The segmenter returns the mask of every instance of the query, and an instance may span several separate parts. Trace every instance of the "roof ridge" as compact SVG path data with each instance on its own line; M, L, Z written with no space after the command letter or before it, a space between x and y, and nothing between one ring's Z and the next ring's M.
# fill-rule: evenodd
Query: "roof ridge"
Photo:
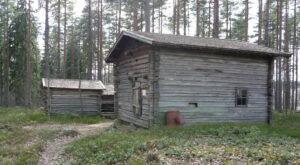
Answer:
M246 41L234 39L219 38L203 37L197 36L185 35L181 35L183 34L176 35L165 33L159 33L153 32L155 33L150 32L146 32L134 31L126 31L124 32L129 32L137 34L140 33L148 34L163 35L173 36L184 37L199 38L204 39L215 40L219 40L233 42L249 44L256 46L258 46L262 48L267 48L271 49L276 50L279 52L280 52L279 50L272 48L257 44ZM138 34L140 35L142 34Z

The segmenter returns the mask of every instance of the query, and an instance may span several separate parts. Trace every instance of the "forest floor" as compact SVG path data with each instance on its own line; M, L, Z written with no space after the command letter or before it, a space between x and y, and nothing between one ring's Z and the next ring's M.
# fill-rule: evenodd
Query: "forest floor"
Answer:
M183 164L243 164L291 164L300 165L300 113L295 113L286 115L276 113L275 118L272 122L272 126L265 123L230 123L208 124L197 124L188 126L171 128L163 127L156 127L149 130L140 129L136 131L117 130L108 132L104 134L93 135L85 137L68 144L64 156L66 161L62 164L127 164L131 165L150 164L160 164L164 165Z
M65 145L73 141L89 135L102 132L111 126L112 122L99 117L71 115L53 116L48 116L43 112L39 110L32 110L17 108L0 108L0 164L31 164L50 165L59 164L63 156Z
M149 130L139 129L116 121L113 127L112 122L98 117L68 115L48 117L43 111L14 108L0 108L0 164L38 164L42 165L67 164L127 164L131 165L150 164L245 164L300 164L300 113L292 113L287 115L276 113L275 118L270 126L264 123L230 123L208 124L197 124L188 126L172 128L157 126Z

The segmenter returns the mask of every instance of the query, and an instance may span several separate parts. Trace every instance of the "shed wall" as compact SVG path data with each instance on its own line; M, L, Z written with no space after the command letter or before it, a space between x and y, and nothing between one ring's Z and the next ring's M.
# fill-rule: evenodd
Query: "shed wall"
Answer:
M142 46L131 50L130 55L132 56L128 57L124 56L118 59L114 66L115 82L115 87L116 91L115 98L115 108L119 119L136 124L137 125L148 128L149 126L149 121L151 114L150 107L149 109L150 104L149 102L148 95L145 97L143 97L142 106L143 111L142 112L142 116L136 117L133 112L132 101L132 80L136 78L140 81L145 85L148 86L149 82L148 83L150 62L149 56L150 58L151 50L147 47ZM147 87L147 94L152 93L149 91L149 87Z
M172 110L179 110L188 123L203 122L219 122L242 121L264 121L267 119L268 95L267 90L268 82L267 78L268 72L268 59L254 57L250 58L239 55L234 56L192 52L193 51L178 51L167 49L161 49L157 52L160 56L159 75L159 117L164 118L165 112ZM235 92L236 88L248 88L248 107L235 107ZM198 107L194 108L189 106L189 103L197 103Z
M82 90L80 95L80 90L70 90L56 89L52 89L51 88L50 93L51 98L46 99L46 103L48 108L50 103L50 108L46 109L52 114L72 114L70 113L79 114L84 114L91 115L100 114L101 102L101 93L103 93L99 91L87 90ZM47 88L45 91L47 92Z

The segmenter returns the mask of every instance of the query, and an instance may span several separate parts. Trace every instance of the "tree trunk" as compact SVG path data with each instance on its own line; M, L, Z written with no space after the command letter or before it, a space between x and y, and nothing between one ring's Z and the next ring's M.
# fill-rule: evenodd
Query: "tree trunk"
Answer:
M248 41L248 28L249 14L249 0L245 0L245 36L244 37L245 41Z
M214 0L214 16L213 31L213 38L219 38L219 0Z
M183 15L184 30L184 35L188 34L187 33L187 12L186 7L187 3L185 2L188 0L183 0L183 8L184 12L183 10L184 17Z
M150 32L150 0L145 0L145 4L144 11L145 15L144 13L145 19L145 28L146 32Z
M45 0L45 31L44 36L45 34L45 41L44 39L45 45L44 44L45 49L44 56L45 61L44 76L48 80L47 89L47 99L51 98L50 97L49 76L50 78L49 61L49 0ZM51 110L50 104L45 104L48 106L44 108L47 110L48 114L50 114Z
M57 32L57 52L58 50L57 55L57 74L60 75L60 69L61 71L60 67L61 69L60 65L61 61L60 58L61 60L61 54L60 56L61 51L60 42L60 36L61 38L60 33L61 33L60 30L60 25L61 15L60 17L61 11L61 0L58 0L58 4L57 2L58 7L57 20L58 22L57 29L58 27Z
M120 35L121 31L121 20L122 16L121 18L122 13L121 15L122 11L122 0L119 0L119 12L118 16L119 14L118 21L118 37ZM102 6L101 8L101 14L102 12ZM102 5L102 0L101 1L101 7Z
M269 47L269 16L270 4L270 0L266 0L265 11L264 26L264 32L265 30L264 37L264 45L267 47Z
M230 14L229 17L229 39L232 39L232 14ZM232 13L232 8L230 7L229 11L230 9L230 13Z
M67 59L66 45L67 35L67 0L64 0L64 52L63 50L64 58L64 67L63 65L64 69L64 78L66 78L66 71L67 67L66 65L67 61L66 63Z
M27 46L26 63L26 78L25 96L25 106L28 108L32 108L32 57L31 53L32 45L31 37L32 33L31 28L31 1L28 1L28 19L27 38Z
M175 35L176 29L176 18L177 14L175 13L177 13L177 9L175 8L177 8L176 1L178 0L173 0L173 35Z
M162 25L163 19L162 21L163 16L162 11L162 0L159 0L159 4L160 2L159 7L159 33L162 33L162 29L163 23Z
M258 43L259 45L262 44L262 22L263 14L262 10L263 6L262 0L258 0L259 8L258 14L259 18L258 23Z
M103 11L103 7L102 0L98 0L98 8L97 6L98 10L97 14L98 16L98 47L97 55L98 63L98 80L104 81L103 80L102 74L103 66L103 49L102 51L103 43L102 35L103 33L102 21L103 17L102 19ZM120 22L119 20L119 24L120 26ZM119 17L121 16L120 14Z
M177 13L176 20L176 34L179 35L180 35L180 8L181 10L180 0L178 0L177 3L177 10L176 15Z
M88 71L87 76L88 79L92 79L92 70L93 54L93 49L92 32L92 14L91 7L92 3L91 5L91 0L89 0L88 3L88 41L89 49L88 47L89 52L88 55L88 59L87 64L88 62L88 69L87 67Z
M211 6L212 0L209 0L208 14L208 37L212 36L211 35Z
M292 95L293 105L292 103L293 108L291 109L295 110L297 109L296 105L297 99L296 95L297 91L296 85L297 87L297 81L295 73L296 73L296 54L297 48L296 50L297 44L297 0L294 0L294 9L293 26L293 57L292 55L293 60L292 65L293 69L292 74L293 75L292 80L293 80L292 91L293 91Z
M4 61L3 70L4 74L3 79L3 92L4 96L3 97L3 104L6 108L9 104L9 57L10 57L9 53L8 32L9 21L9 17L8 12L9 14L8 6L9 0L6 0L5 7L5 17L4 22L5 20L4 27L4 52L3 57Z
M285 61L286 64L284 65L286 66L285 71L285 76L286 80L285 85L285 104L286 107L285 108L286 112L291 109L290 104L290 63L289 58L286 58ZM284 50L285 52L289 52L289 36L288 25L289 21L288 10L288 0L285 0L285 28L284 39L285 37L284 46Z
M228 1L230 0L226 0L226 5L225 3L226 7L226 39L230 38L229 37L229 33L228 35L229 31L229 2Z
M139 21L139 26L138 27L139 31L143 31L144 25L144 18L145 18L144 14L144 10L145 10L143 6L141 6L140 9L140 18L138 19Z
M200 27L199 29L200 21L200 0L196 0L196 36L200 36Z
M151 12L152 16L152 24L151 22L152 28L152 33L156 32L155 31L155 25L154 27L155 23L155 5L154 7L155 0L152 0L152 14Z
M45 0L45 31L44 36L45 34L45 41L44 39L45 44L45 46L44 44L45 50L44 54L45 62L44 75L47 79L49 76L49 0Z
M132 6L133 10L132 8L133 12L133 29L134 31L138 31L138 11L137 4L136 0L133 0L132 2Z

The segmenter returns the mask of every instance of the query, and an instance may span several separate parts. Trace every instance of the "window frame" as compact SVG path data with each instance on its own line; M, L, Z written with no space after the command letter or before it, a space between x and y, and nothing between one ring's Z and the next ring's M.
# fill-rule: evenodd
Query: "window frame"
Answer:
M235 107L248 107L249 92L248 88L236 88L235 91ZM246 91L246 95L245 97L241 96L238 96L239 91L241 91L242 94L242 91L246 90L244 91ZM240 104L239 106L238 102L238 99L242 99L241 100L245 99L245 106L244 104ZM243 103L243 102L244 101L240 102Z

